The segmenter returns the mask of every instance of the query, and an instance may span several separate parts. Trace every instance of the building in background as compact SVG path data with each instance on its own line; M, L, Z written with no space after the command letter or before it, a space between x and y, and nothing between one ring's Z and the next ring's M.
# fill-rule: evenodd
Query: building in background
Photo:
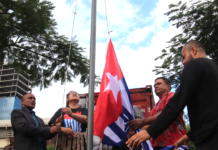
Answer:
M0 149L6 145L7 145L9 141L9 137L13 137L13 131L11 127L10 118L11 120L11 114L12 110L17 109L21 109L21 99L24 94L32 92L31 91L31 82L29 81L29 77L27 74L23 73L16 73L15 69L9 67L11 66L8 65L4 65L0 66Z

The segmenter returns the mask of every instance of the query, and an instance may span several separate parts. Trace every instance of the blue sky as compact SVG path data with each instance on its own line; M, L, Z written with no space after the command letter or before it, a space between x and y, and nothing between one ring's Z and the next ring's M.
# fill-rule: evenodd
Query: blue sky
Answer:
M168 5L179 1L171 0L136 0L132 1L128 0L106 0L107 6L107 13L109 29L113 31L110 35L117 55L118 60L129 88L138 88L154 84L154 79L158 77L152 70L158 65L162 65L162 60L154 61L155 58L161 55L161 51L168 45L167 41L177 34L178 34L182 31L174 27L168 21L168 17L164 15L168 10ZM38 87L34 88L33 91L37 99L36 109L35 110L40 117L51 117L57 109L62 106L62 101L65 100L64 88L59 82L51 84L53 85L48 88L40 91ZM74 36L76 36L76 40L78 40L80 46L86 48L84 54L89 59L91 12L91 0L78 0L77 9L77 14L75 19ZM104 0L97 0L97 17L96 50L96 67L95 65L96 75L101 77L104 69L106 51L107 41L108 37L105 16ZM50 0L56 7L53 11L54 19L58 22L57 29L60 35L64 35L70 39L73 19L73 11L75 7L75 0ZM75 78L73 83L66 83L66 92L73 90L77 91L79 93L88 93L88 87L84 88L82 84L79 83L79 77ZM99 92L99 86L94 91ZM155 95L155 101L159 100ZM50 107L48 112L48 108L52 103L52 107Z

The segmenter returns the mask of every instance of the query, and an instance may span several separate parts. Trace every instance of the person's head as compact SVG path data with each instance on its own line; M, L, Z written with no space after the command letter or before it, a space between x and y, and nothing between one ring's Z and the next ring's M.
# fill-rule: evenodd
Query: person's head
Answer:
M22 102L22 107L25 107L31 110L35 108L36 100L35 96L33 94L29 93L27 94L26 94L22 97L21 104Z
M168 92L170 92L171 88L171 86L170 82L167 78L163 77L160 77L156 79L155 78L155 82L154 86L156 95L160 98L165 94Z
M71 91L66 95L67 101L67 105L68 107L70 102L74 102L78 103L80 99L79 94L75 91Z
M184 65L191 60L198 58L205 57L206 57L206 54L205 49L198 41L192 40L190 41L186 44L185 45L182 50L183 65Z

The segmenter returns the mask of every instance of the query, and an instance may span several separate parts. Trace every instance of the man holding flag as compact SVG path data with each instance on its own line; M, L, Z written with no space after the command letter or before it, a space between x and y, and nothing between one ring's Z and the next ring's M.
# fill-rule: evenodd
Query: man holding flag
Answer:
M159 101L156 104L151 111L151 116L143 119L139 119L131 120L129 123L130 127L131 127L136 130L137 129L139 129L146 125L150 125L160 114L170 99L174 94L174 92L170 92L171 88L171 86L170 82L167 78L163 77L156 78L154 86L156 95L159 97ZM160 135L155 139L152 138L151 141L152 147L153 145L154 150L160 150L165 147L168 146L172 145L179 139L185 135L186 133L185 125L183 119L183 112L181 112L170 126Z
M109 39L105 66L102 78L99 95L95 110L94 117L94 135L99 136L102 142L103 143L109 145L117 145L121 144L126 137L128 133L128 127L127 123L135 118L134 116L134 112L130 95L126 82L118 62L111 40ZM153 150L148 148L150 147L148 140L148 145L145 141L146 146L145 150Z
M181 144L188 141L189 139L195 142L196 150L217 150L218 134L218 108L217 110L218 102L218 91L217 93L218 85L218 68L216 64L211 60L207 58L205 49L199 42L195 41L190 41L183 47L182 51L183 63L185 66L181 75L181 79L180 86L174 96L170 100L162 112L157 118L147 129L140 132L131 137L127 142L128 147L134 147L138 145L142 142L152 137L156 137L164 131L173 121L183 109L187 104L191 130L183 138L179 140L175 143L176 147ZM135 139L140 139L136 142Z

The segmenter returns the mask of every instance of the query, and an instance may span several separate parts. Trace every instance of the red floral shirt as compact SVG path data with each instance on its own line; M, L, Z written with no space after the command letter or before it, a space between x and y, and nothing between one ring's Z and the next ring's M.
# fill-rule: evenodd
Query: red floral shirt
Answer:
M155 139L151 138L151 140L150 140L153 147L163 147L167 146L172 145L180 138L185 134L186 134L185 123L184 125L183 115L183 111L170 126L160 135ZM173 92L168 92L163 96L153 108L151 111L151 114L152 116L162 111L168 102L169 100L174 94Z

